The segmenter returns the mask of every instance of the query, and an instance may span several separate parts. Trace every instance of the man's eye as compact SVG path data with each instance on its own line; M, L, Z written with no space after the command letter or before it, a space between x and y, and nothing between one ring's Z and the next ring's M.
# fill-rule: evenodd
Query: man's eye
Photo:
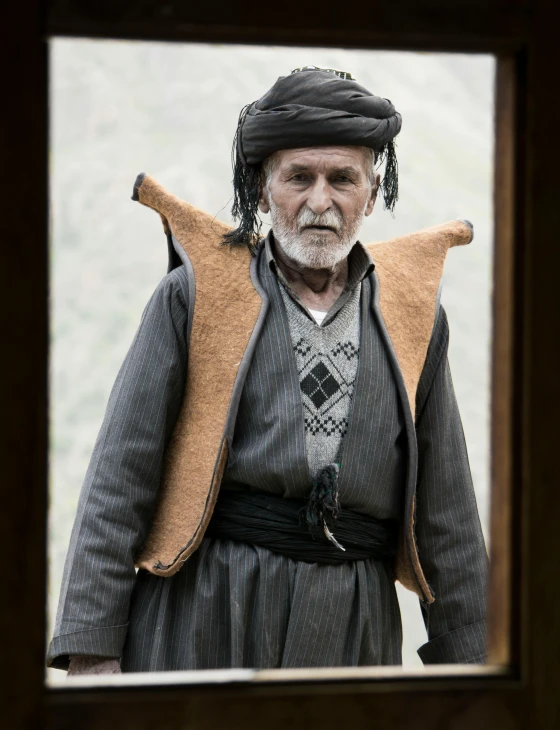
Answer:
M298 182L307 180L307 176L304 174L294 174L291 179L294 181Z

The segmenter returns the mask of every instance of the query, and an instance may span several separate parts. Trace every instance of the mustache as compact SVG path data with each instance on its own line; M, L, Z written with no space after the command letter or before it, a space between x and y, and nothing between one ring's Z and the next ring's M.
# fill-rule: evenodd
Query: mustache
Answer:
M344 224L344 220L342 215L337 209L331 208L318 215L307 206L299 213L297 221L299 232L304 228L311 226L329 228L338 233L339 233Z

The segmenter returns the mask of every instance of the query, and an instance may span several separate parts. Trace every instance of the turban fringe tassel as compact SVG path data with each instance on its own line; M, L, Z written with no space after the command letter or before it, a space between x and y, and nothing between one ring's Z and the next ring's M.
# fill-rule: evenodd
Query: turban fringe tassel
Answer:
M383 196L384 204L384 208L393 214L395 205L398 200L399 193L398 186L398 165L395 148L395 144L392 139L382 148L378 155L378 164L380 165L385 161L385 171L380 185L380 189Z
M239 246L246 245L254 257L256 250L262 225L258 210L258 206L261 195L263 181L262 164L248 165L242 157L240 140L242 127L248 111L252 104L248 104L241 111L232 146L232 158L234 198L232 208L232 216L240 222L238 227L224 235L222 243L226 245Z

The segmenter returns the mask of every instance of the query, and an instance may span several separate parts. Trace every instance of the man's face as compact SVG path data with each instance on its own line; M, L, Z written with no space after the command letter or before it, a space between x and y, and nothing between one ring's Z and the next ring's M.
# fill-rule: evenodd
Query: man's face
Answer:
M355 242L364 216L370 215L374 206L379 175L373 187L371 183L371 157L364 148L347 146L326 146L284 150L277 152L272 159L272 171L264 188L259 206L262 213L270 212L275 240L290 259L306 268L332 268L347 256Z

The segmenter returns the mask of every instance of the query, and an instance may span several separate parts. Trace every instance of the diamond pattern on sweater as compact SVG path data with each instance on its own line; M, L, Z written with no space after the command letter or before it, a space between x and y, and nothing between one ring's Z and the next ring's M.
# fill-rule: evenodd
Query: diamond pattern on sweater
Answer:
M290 328L291 340L296 362L302 398L303 414L307 454L311 472L314 477L324 465L336 460L342 442L349 428L350 407L358 367L360 343L359 315L360 287L358 286L333 319L326 325L319 325L307 316L281 286Z
M293 347L293 348L297 355L304 357L310 353L312 349L311 345L305 342L303 338L300 338L297 343Z
M332 355L335 357L341 353L343 353L349 361L353 359L358 357L359 353L359 348L355 346L352 342L347 341L343 343L338 343L331 351Z
M330 397L340 390L340 385L322 361L316 365L300 383L301 389L312 401L316 408L320 408Z

